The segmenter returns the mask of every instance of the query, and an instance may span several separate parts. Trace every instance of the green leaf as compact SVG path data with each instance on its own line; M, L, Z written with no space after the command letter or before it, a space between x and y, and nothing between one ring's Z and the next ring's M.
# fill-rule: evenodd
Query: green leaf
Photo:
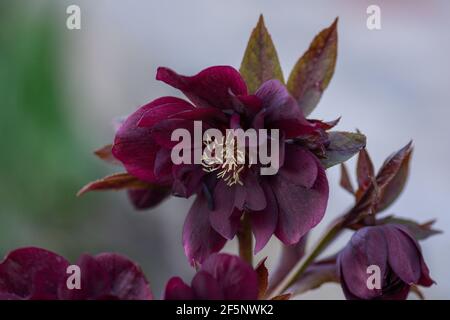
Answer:
M287 84L287 88L298 102L300 107L303 111L305 116L309 115L314 109L320 100L322 93L327 87L333 75L335 69L337 54L337 25L338 19L336 19L331 26L321 31L313 40L309 48L297 62L290 74Z
M381 212L390 206L398 197L405 186L409 170L409 163L413 149L410 141L406 146L389 156L385 161L375 177L371 177L369 185L363 190L358 190L357 195L357 202L346 218L348 222L357 221L365 214L373 214Z
M367 189L370 185L375 175L374 167L371 159L366 149L364 148L359 152L358 157L356 172L357 174L358 188L356 196L358 200Z
M113 145L111 144L103 146L103 147L96 150L94 152L95 155L102 160L111 164L115 164L116 165L120 164L120 161L119 161L114 157L112 153L112 149Z
M284 83L284 79L276 50L269 33L265 26L263 17L261 14L257 25L253 30L251 35L241 64L240 71L248 87L250 93L254 93L264 81L272 79L277 79Z
M379 220L379 223L384 224L399 224L405 226L417 240L422 240L426 239L431 236L442 233L442 231L434 229L432 227L436 220L432 220L421 224L412 220L390 216L386 217L386 218Z
M313 264L307 268L305 272L295 283L290 290L295 295L301 294L306 292L310 290L316 289L326 283L340 283L336 265L335 257L328 260L324 261L320 261Z
M354 195L355 192L352 184L350 178L348 171L344 163L341 164L341 169L340 186L353 195Z
M267 256L260 261L255 269L256 272L258 277L258 298L262 300L263 298L264 300L268 287L268 283L269 273L267 268L265 265L265 263L267 259Z
M387 208L396 200L403 190L406 183L409 172L409 165L413 149L411 141L407 145L389 157L384 163L380 169L376 177L377 184L380 186L381 193L379 202L376 207L376 211L379 212Z
M271 271L270 290L271 290L278 286L282 281L294 267L303 257L305 253L308 236L307 234L301 238L298 243L289 245L282 244L282 247L278 264L275 269Z
M328 132L330 143L326 150L325 155L326 158L320 160L322 164L325 168L329 168L337 164L343 163L349 159L363 148L365 147L366 143L366 138L364 134L358 133L345 132L335 131Z
M105 177L101 179L91 182L84 186L77 194L77 196L81 196L85 193L92 191L105 190L111 190L134 189L145 189L151 187L151 185L136 178L137 177L132 176L127 173L117 173Z

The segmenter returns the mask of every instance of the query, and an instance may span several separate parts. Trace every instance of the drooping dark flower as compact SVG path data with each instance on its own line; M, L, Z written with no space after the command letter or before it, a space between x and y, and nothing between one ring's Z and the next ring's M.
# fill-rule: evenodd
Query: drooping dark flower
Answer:
M64 282L66 277L66 269L69 265L68 261L60 256L47 250L29 247L15 250L9 253L0 264L0 300L52 300L58 298L58 290L60 283Z
M74 289L69 290L64 282L60 288L59 295L60 299L69 300L151 300L153 297L149 284L141 270L134 262L120 255L112 253L104 253L93 256L84 254L78 259L76 265L80 267L82 276L81 279L81 290Z
M258 279L256 271L250 265L239 258L239 257L227 254L213 254L205 260L200 269L194 277L189 287L180 277L172 277L167 283L164 295L164 300L256 300L258 297Z
M70 263L64 258L52 252L39 248L29 247L15 250L8 254L0 264L0 299L19 300L114 300L148 300L153 298L148 282L139 267L134 263L121 255L110 253L105 253L94 256L82 255L76 265L80 268L81 289L68 289L67 281L71 274L67 272Z
M241 216L245 212L249 213L256 240L255 250L260 251L274 233L285 244L294 244L323 218L328 198L328 182L323 167L314 153L306 146L305 141L314 140L326 145L326 132L333 124L306 120L296 101L291 96L284 85L277 80L268 80L253 94L248 94L246 85L238 71L228 66L218 66L205 69L193 77L182 76L166 68L158 68L157 78L182 91L193 103L174 97L160 98L142 107L127 118L117 132L112 150L113 155L123 164L129 174L152 185L171 188L174 195L186 197L196 194L196 199L186 219L183 234L185 252L190 260L202 262L208 255L221 249L228 238L232 239L236 234ZM243 168L239 173L240 184L229 185L225 180L217 177L215 173L206 173L200 164L174 164L171 159L171 150L179 142L170 140L174 129L185 128L194 136L194 120L202 121L203 129L214 128L224 131L228 129L278 129L280 133L280 171L275 175L260 176L258 164Z
M348 244L338 255L338 271L344 293L347 299L406 299L412 285L431 286L434 281L430 278L428 268L424 261L419 244L404 226L393 224L385 224L385 225L365 227L355 232ZM380 289L369 287L367 281L371 273L367 271L370 266L377 266L380 271Z

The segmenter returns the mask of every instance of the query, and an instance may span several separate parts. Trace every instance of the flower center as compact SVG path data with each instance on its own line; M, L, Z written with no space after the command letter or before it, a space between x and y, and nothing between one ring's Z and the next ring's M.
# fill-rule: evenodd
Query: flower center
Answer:
M216 176L226 182L228 186L232 186L236 184L244 185L243 184L240 178L240 173L245 169L245 152L239 149L236 142L237 139L232 132L227 132L226 137L223 137L218 140L214 139L214 141L208 134L205 143L204 141L205 147L202 157L202 162L203 170L207 172L217 172ZM250 167L251 164L247 165Z

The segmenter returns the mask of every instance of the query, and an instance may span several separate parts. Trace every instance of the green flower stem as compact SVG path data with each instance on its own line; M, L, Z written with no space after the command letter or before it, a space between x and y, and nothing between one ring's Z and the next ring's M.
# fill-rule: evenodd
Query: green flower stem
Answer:
M241 258L253 266L253 254L252 250L253 246L253 243L250 220L248 214L244 214L241 223L241 227L237 234L239 249L239 254Z
M304 260L300 260L293 268L289 273L272 292L270 296L277 296L284 293L291 286L299 279L306 270L311 263L323 252L333 240L337 238L343 229L343 225L342 220L338 220L328 231L321 239L309 256L302 262Z

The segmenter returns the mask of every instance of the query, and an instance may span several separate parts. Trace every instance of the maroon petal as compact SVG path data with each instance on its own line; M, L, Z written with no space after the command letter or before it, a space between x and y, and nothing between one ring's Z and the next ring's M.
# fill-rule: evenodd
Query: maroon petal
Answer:
M421 271L422 261L421 254L417 247L416 243L412 236L405 234L403 230L393 225L385 225L382 230L385 234L386 240L389 244L388 249L389 264L397 276L407 284L417 284L421 276Z
M238 257L227 254L213 254L204 263L201 268L202 271L205 271L210 274L216 279L223 291L224 299L229 300L256 300L258 296L258 279L255 270L247 263Z
M272 180L272 188L277 200L279 210L278 225L275 233L280 240L286 244L293 244L298 242L302 236L319 223L323 217L327 206L329 190L328 183L325 172L321 165L317 162L317 178L311 188L305 187L305 175L301 174L297 175L291 175L291 178L298 177L297 182L295 179L287 179L281 174L276 175Z
M104 253L96 256L82 255L77 263L81 270L81 290L69 290L65 285L60 289L62 299L77 300L152 300L153 296L148 283L141 269L132 261L118 254Z
M122 162L128 172L139 179L153 183L158 183L158 179L154 174L154 166L156 154L160 147L157 145L152 137L152 127L138 127L138 123L144 114L156 107L170 103L179 103L181 99L172 97L162 97L140 108L128 117L118 130L116 134L112 151L115 158Z
M151 127L163 120L167 119L171 117L175 117L179 114L184 112L191 111L196 108L186 101L181 99L174 98L178 100L175 102L171 102L158 105L146 111L142 116L137 123L138 127Z
M371 290L367 288L367 278L368 280L367 268L372 265L376 265L380 267L381 275L384 279L386 275L388 267L387 262L387 256L388 244L382 231L376 227L367 227L361 229L354 234L348 244L341 252L338 257L339 274L341 275L341 280L344 289L344 293L350 292L349 298L370 299L376 298L382 295L382 291L377 289Z
M244 105L246 110L248 114L256 114L261 110L262 106L262 101L255 95L242 95L237 97L240 102Z
M435 283L435 281L430 277L429 272L428 266L426 264L422 256L421 261L421 277L418 282L418 284L422 286L429 287Z
M203 192L197 196L186 218L183 229L183 244L186 256L187 256L191 264L195 264L197 262L202 263L209 255L222 249L227 240L223 237L212 228L210 223L209 214L208 202Z
M174 130L179 129L184 129L190 132L193 138L194 123L192 120L176 119L165 119L156 124L152 128L151 138L160 146L165 148L170 149L177 145L180 141L172 141L172 134Z
M58 287L62 281L65 285L66 270L69 264L63 257L49 251L43 249L32 247L28 247L11 251L0 264L0 299L11 299L40 300L57 299Z
M140 210L153 208L158 205L167 198L170 194L170 189L163 187L156 186L145 189L135 190L128 190L128 195L135 208Z
M224 300L224 294L220 285L214 277L205 271L199 271L194 277L192 281L192 288L195 293L195 298L202 300Z
M185 283L184 283L182 279L178 277L172 277L168 282L165 289L164 296L164 300L192 300L195 298L193 290Z
M395 224L394 226L406 236L410 241L412 241L416 248L419 253L421 264L421 276L419 280L416 284L417 284L428 287L435 283L435 282L430 276L428 267L425 262L423 256L421 252L421 248L415 237L412 235L411 231L407 227L403 225Z
M156 154L155 159L154 173L156 177L157 177L159 181L170 181L171 176L172 172L172 167L173 163L171 160L171 151L168 149L160 148Z
M172 193L177 196L188 198L189 197L200 190L202 179L206 174L202 167L198 165L180 164L182 165L173 165L172 170L174 181L172 187Z
M232 215L234 211L235 203L235 192L237 188L233 186L228 186L222 178L217 184L214 190L214 209L210 212L209 217L211 225L216 231L224 237L228 239L232 239L236 233L238 225L237 225L231 221Z
M200 107L214 107L222 109L232 109L233 103L230 92L235 95L247 95L247 88L245 83L238 71L229 66L216 66L205 69L194 76L182 76L167 68L162 67L158 68L156 79L164 82L180 90L196 105Z
M280 169L279 174L284 178L290 182L303 186L307 188L312 188L317 179L318 174L320 165L318 165L316 157L308 150L304 148L294 145L285 144L285 160L282 168Z
M279 80L269 80L262 84L255 94L255 95L262 100L262 104L265 111L265 122L267 127L272 128L276 128L282 130L287 138L291 138L314 132L316 130L316 126L306 120L302 112L294 98L289 93L286 87Z
M255 254L259 252L267 243L271 237L274 233L277 225L278 215L278 205L274 194L269 184L263 182L262 187L265 194L266 204L265 208L261 211L255 212L250 212L250 220L252 228L253 233L255 237L255 246L254 250Z
M223 112L219 109L211 107L207 107L203 108L195 108L194 110L182 112L175 115L174 117L179 118L177 119L194 120L217 120L221 122L226 123L227 121L227 117L224 112Z
M265 193L259 181L258 182L258 177L253 171L249 170L243 180L244 187L246 191L245 192L245 207L251 211L260 211L266 208L267 204Z

